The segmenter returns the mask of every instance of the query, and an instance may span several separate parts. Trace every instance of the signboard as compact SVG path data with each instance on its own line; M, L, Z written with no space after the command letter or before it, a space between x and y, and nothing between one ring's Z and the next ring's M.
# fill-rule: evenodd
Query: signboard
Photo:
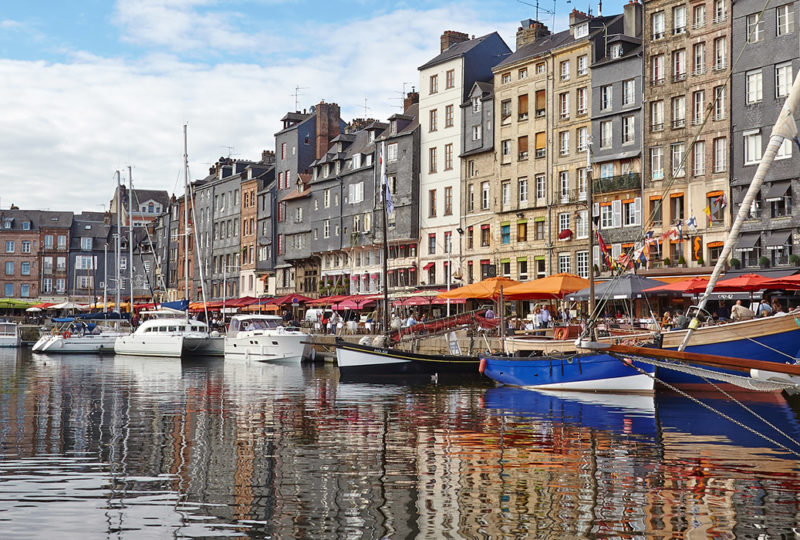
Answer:
M703 240L701 236L693 237L691 246L692 252L691 256L692 260L697 261L703 258Z

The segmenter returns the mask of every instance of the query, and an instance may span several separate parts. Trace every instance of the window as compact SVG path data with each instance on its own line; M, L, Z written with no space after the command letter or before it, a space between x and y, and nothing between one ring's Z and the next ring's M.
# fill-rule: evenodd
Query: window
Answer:
M429 111L429 131L432 132L437 131L437 109L433 109Z
M444 148L444 170L451 170L453 167L453 147L452 143L447 143Z
M663 157L663 147L652 147L650 150L650 156L651 174L652 180L661 180L664 178Z
M760 42L763 37L763 20L761 20L759 13L746 16L746 38L751 43Z
M714 22L717 23L726 20L727 16L725 2L725 0L714 0Z
M536 64L535 69L537 74L544 74L546 70L546 64L543 62Z
M546 184L544 175L537 175L535 178L536 200L544 200L546 197Z
M61 293L65 292L66 288L66 280L63 278L57 278L56 281L56 291L57 293Z
M11 283L6 283L4 286L4 296L9 297L13 297L14 295L14 285Z
M790 139L784 139L784 140L780 147L779 147L775 157L776 160L783 159L791 158L792 152L792 144Z
M481 247L490 247L490 225L486 224L481 226Z
M686 29L686 6L680 6L673 8L672 12L673 20L673 34L681 34L685 33Z
M714 88L715 103L714 104L715 111L714 114L714 120L717 121L725 119L726 115L726 90L725 86L718 86Z
M559 140L560 156L564 156L569 154L569 131L563 131L559 133Z
M578 195L579 200L585 201L587 196L586 169L582 167L578 167L576 170L576 179Z
M570 185L569 178L569 171L559 171L559 188L560 198L562 202L568 202L570 193L569 190Z
M537 117L541 117L545 116L546 110L546 94L545 90L536 90L536 103L535 105L536 109L535 113Z
M611 58L615 58L614 59L622 57L623 53L623 47L621 43L617 43L610 46L610 54Z
M664 83L664 54L659 54L651 57L651 80L652 84L657 85Z
M685 102L685 96L678 96L671 99L672 117L672 129L681 128L685 126L685 115L686 111Z
M454 88L454 81L455 77L454 70L452 69L447 71L446 72L446 89L449 89Z
M31 242L26 240L21 242L21 252L24 253L31 253Z
M5 252L8 253L13 253L15 250L15 242L13 241L9 241L7 240L5 244Z
M469 184L468 191L468 210L470 211L474 211L474 201L475 197L474 188L474 184Z
M664 37L665 29L665 15L663 11L659 11L651 15L651 26L652 30L651 37L652 40L656 40L660 39Z
M578 152L582 152L586 151L587 147L588 135L588 127L579 127L576 131L576 149Z
M528 119L528 96L529 95L525 94L518 97L518 120L522 121Z
M745 165L757 164L760 160L762 151L761 140L761 135L759 130L755 130L751 131L747 131L743 133L744 139L744 161Z
M586 75L588 72L588 55L582 55L577 58L577 75L580 76Z
M576 26L574 29L573 35L576 40L588 36L588 23L583 23L583 24Z
M528 280L528 262L526 258L522 258L517 261L518 273L518 278L521 280Z
M476 97L472 99L472 109L473 113L477 113L481 111L481 103L480 98Z
M323 238L329 238L330 236L330 221L331 220L327 219L323 221Z
M727 66L727 45L726 38L721 37L714 40L714 47L715 53L714 70L724 70Z
M569 60L560 62L560 79L563 81L569 80L570 76L570 69Z
M545 223L544 219L534 222L534 230L535 240L545 240Z
M538 132L535 136L535 158L541 158L545 157L546 153L546 132Z
M504 120L509 119L511 115L511 100L502 100L501 103L501 121Z
M518 137L518 160L528 160L528 139L527 135Z
M746 94L746 104L752 104L757 103L762 101L762 73L761 69L745 72Z
M444 215L453 215L452 192L452 187L444 187Z
M434 94L438 92L438 76L439 75L435 74L429 77L429 94Z
M501 151L503 158L510 157L511 153L511 141L509 140L505 140L501 141Z
M692 101L692 121L694 125L698 125L702 123L705 110L705 94L703 90L693 92Z
M86 251L90 251L92 248L92 238L90 237L82 237L80 240L81 246L81 250Z
M51 257L43 257L42 261L43 273L46 274L52 274L53 270L53 258Z
M42 281L42 292L47 293L51 293L52 291L52 278L44 278Z
M624 81L623 82L623 88L622 105L625 106L634 104L635 100L635 79L629 79Z
M481 182L481 209L485 210L489 209L490 201L490 193L489 182Z
M520 203L526 203L528 200L528 181L526 177L522 177L518 179L518 195Z
M671 147L672 173L673 177L683 177L685 174L685 169L683 161L685 153L685 147L684 143L673 143Z
M566 92L559 95L559 107L560 115L561 119L569 119L569 94L570 93Z
M471 226L467 228L467 249L473 249L474 247L474 227Z
M565 212L559 213L558 217L559 221L559 232L571 229L570 228L570 213Z
M429 173L437 173L437 147L433 147L429 149Z
M685 49L681 49L672 52L673 74L673 81L683 81L686 77L686 53Z
M527 78L527 68L522 68L518 70L518 80L522 80Z
M66 271L66 257L57 257L56 262L56 270L60 272ZM121 269L122 268L122 264L120 264ZM126 259L122 258L121 261Z
M677 195L673 194L670 198L671 204L671 216L673 221L679 220L684 218L684 197L682 193Z
M693 176L701 176L705 174L705 141L697 140L693 147Z
M641 204L641 199L637 197L637 198L630 200L622 200L622 222L623 226L634 226L640 224Z
M436 191L437 190L433 189L429 191L429 218L433 218L437 216L436 203L437 196L436 195Z
M623 144L628 144L634 142L635 128L635 116L627 116L623 118L623 131L622 138Z
M610 148L612 145L612 120L600 122L600 148Z
M650 118L651 120L650 125L651 131L659 131L663 129L664 115L664 105L663 101L655 101L650 104Z
M44 248L47 249L52 249L54 244L54 239L53 235L45 235L44 240Z
M576 237L579 239L584 239L588 238L588 210L579 210L576 220Z
M792 207L791 186L786 190L785 194L779 197L772 198L767 200L770 204L770 216L774 218L787 216L791 216L792 212ZM716 206L722 207L721 203Z
M559 273L571 273L571 255L568 253L559 253L558 259Z
M7 261L5 264L5 274L8 275L14 275L14 262L12 261Z
M601 229L607 229L615 227L613 220L613 210L612 205L609 201L609 203L601 203L599 207L600 215L600 223Z
M776 35L779 36L787 35L792 33L794 28L794 19L793 4L786 4L776 8L777 24Z
M600 102L601 110L607 110L611 109L612 105L612 85L601 86Z
M706 46L705 42L696 43L693 47L693 62L694 60L693 73L696 75L700 75L705 73L706 69Z
M613 163L604 163L600 165L600 178L610 178L614 176L614 167Z
M445 128L452 127L453 125L453 105L447 105L445 108Z
M501 225L501 244L510 244L511 240L510 224L506 223Z
M482 126L480 125L476 125L472 127L472 139L473 141L477 141L481 139L482 133Z
M23 261L20 265L20 271L21 275L25 276L29 276L31 272L31 263L27 261Z
M705 25L706 17L706 7L703 3L693 8L693 25L695 29L703 27Z
M780 98L788 96L793 81L792 76L792 67L791 62L787 62L775 66L775 89L776 97Z
M727 168L727 140L724 136L720 138L715 138L713 142L714 162L714 173L725 172Z
M511 77L511 76L510 72L506 72L501 75L501 82L502 84L506 84L510 83Z
M504 208L510 207L511 202L511 196L510 181L505 181L501 183L501 203Z

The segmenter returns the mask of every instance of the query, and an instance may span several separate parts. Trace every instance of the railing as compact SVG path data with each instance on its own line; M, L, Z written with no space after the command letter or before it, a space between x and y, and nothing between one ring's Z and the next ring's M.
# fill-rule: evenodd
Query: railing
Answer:
M537 116L535 117L544 117L546 114L546 109L536 109L535 115Z
M641 177L640 173L631 173L627 174L603 178L599 178L593 181L593 194L605 193L619 191L639 189L641 186Z
M685 71L681 73L677 73L673 74L673 82L680 82L686 80L687 76Z
M686 122L684 117L684 119L674 119L672 122L672 127L673 129L677 129L685 127Z
M576 189L571 189L564 191L560 190L556 190L552 199L555 204L562 204L586 201L586 191L579 191Z

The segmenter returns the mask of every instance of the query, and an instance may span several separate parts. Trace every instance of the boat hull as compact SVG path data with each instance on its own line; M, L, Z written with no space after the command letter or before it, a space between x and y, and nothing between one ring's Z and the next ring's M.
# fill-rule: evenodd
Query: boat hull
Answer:
M412 377L421 376L426 378L444 376L478 376L480 361L478 357L442 355L431 355L409 352L395 349L348 343L342 340L337 340L336 347L337 362L341 377L363 379L393 377Z
M114 354L116 339L127 334L115 333L117 334L107 334L76 336L65 337L59 334L55 335L46 335L40 338L34 345L32 349L33 352L67 354Z
M224 356L224 336L196 335L185 335L183 342L183 356Z
M142 336L134 333L130 335L116 338L114 347L115 353L134 356L172 357L181 358L183 351L183 346L184 336L179 334L147 334L147 338L143 340Z
M589 353L556 357L555 356L526 358L520 357L486 357L483 374L500 384L530 389L617 392L649 392L653 390L654 382L652 375L655 371L653 366L638 362L626 362L606 354Z
M0 336L0 348L18 348L21 344L21 340L19 336Z
M298 332L255 332L241 332L235 337L225 337L224 352L226 358L276 362L298 363L303 359L307 341L311 338L306 334Z

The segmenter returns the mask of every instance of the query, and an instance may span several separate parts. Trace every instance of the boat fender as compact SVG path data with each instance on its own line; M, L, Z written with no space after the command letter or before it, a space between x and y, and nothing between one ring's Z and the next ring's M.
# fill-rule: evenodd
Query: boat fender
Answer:
M695 317L690 321L689 328L689 329L694 330L698 328L699 326L699 319L696 317Z
M479 367L479 373L483 374L486 368L486 360L485 358L481 358L480 360Z
M69 339L71 337L71 333L69 331L65 331L64 333L63 331L62 337L65 339Z

